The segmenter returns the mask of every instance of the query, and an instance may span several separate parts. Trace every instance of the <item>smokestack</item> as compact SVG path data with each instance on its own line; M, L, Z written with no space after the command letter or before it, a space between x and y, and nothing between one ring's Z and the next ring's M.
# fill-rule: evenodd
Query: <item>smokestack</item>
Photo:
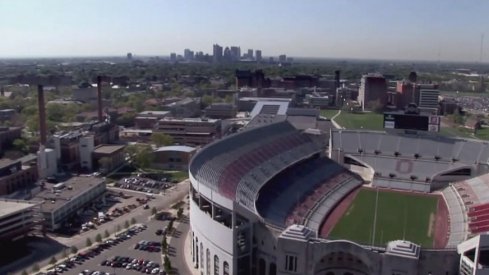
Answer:
M43 85L38 85L38 103L39 119L40 139L40 144L44 146L46 145L47 139L46 115L45 108L45 101L44 96Z
M5 95L4 88L2 85L0 88L0 94L3 98Z
M97 104L98 112L98 120L99 122L103 122L104 118L103 120L102 103L102 78L101 76L97 76L97 94L98 106Z

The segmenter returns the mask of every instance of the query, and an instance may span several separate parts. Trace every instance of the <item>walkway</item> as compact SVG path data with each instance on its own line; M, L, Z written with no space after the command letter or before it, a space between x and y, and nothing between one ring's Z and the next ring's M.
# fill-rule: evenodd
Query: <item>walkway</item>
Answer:
M340 126L335 120L335 118L339 116L341 113L341 109L332 117L330 118L332 119L330 119L333 125L336 129L344 129L344 127Z

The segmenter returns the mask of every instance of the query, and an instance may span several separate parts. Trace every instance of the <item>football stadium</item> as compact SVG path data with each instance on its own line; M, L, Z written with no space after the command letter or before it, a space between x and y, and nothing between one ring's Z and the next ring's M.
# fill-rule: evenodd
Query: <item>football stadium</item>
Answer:
M386 122L385 131L368 131L332 129L326 132L315 129L303 129L284 119L244 129L204 147L194 157L189 167L190 187L190 203L191 249L194 266L202 274L256 274L261 275L294 274L346 275L367 274L489 274L489 237L485 234L489 229L489 145L483 141L442 137L423 126L419 129L390 129L393 124Z

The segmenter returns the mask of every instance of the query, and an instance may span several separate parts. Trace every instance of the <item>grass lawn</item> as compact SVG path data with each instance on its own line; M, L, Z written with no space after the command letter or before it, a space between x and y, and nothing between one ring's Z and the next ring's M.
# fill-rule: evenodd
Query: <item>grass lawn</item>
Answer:
M454 137L473 138L475 137L473 136L471 136L472 131L468 129L461 127L442 127L440 131L440 134L445 136Z
M489 140L489 128L483 126L483 128L479 130L477 130L477 133L475 135L477 138L485 140Z
M402 239L408 240L425 247L433 247L433 233L429 232L434 223L438 198L425 196L414 195L397 192L378 191L378 206L376 227L375 242L376 245L385 245L388 241ZM335 239L347 239L364 244L372 244L372 235L376 196L377 191L368 189L362 189L357 195L345 214L335 226L331 232L330 238Z
M347 129L360 129L379 130L383 130L383 114L373 113L351 113L343 111L341 113L335 120L339 125Z
M337 114L338 110L336 109L325 109L320 111L321 116L323 116L329 119L330 119L335 115Z

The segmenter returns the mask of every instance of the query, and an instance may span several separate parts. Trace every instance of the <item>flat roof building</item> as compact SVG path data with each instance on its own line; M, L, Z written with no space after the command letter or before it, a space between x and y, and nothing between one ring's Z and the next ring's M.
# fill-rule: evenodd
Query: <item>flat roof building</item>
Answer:
M45 183L43 190L34 197L33 200L41 202L40 206L40 210L44 218L44 228L48 231L54 231L62 227L66 220L71 217L84 208L92 204L95 200L103 198L106 188L105 179L96 177L74 177L62 183L54 184Z
M204 145L209 143L220 137L221 125L221 120L216 119L194 118L185 118L181 119L169 118L164 118L159 121L154 132L160 132L171 136L175 144L194 146Z
M26 201L0 200L0 241L14 240L20 238L33 230L33 227L37 225L39 221L38 203Z

